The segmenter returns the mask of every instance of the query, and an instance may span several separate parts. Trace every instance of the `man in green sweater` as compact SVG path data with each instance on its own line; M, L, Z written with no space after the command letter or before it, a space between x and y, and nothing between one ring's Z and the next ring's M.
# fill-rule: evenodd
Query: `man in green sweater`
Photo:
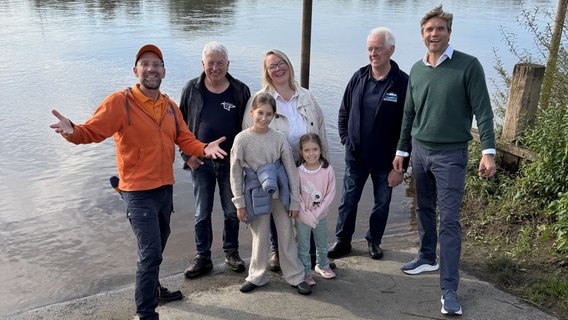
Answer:
M400 270L411 275L440 269L440 285L442 292L442 314L462 315L462 308L456 293L459 282L459 263L461 252L461 236L460 209L463 196L468 156L468 142L472 139L471 130L472 122L475 115L481 139L482 157L479 166L479 175L486 178L492 177L497 169L494 161L495 145L492 109L482 66L476 58L456 50L449 44L453 15L443 11L441 4L425 15L420 22L422 38L428 50L424 58L414 64L410 72L401 133L392 167L403 173L403 159L408 156L412 142L412 173L416 184L417 217L420 241L419 255L413 260L403 265ZM439 205L440 223L439 231L440 251L440 265L436 263L437 229L437 204Z

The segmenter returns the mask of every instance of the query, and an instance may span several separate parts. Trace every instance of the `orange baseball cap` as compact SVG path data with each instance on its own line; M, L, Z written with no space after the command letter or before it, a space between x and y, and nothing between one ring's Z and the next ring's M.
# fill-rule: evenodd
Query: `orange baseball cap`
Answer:
M147 44L142 47L141 47L136 56L135 62L135 66L141 55L147 52L152 52L156 54L160 59L162 62L163 64L163 58L162 54L160 50L157 46L151 44Z

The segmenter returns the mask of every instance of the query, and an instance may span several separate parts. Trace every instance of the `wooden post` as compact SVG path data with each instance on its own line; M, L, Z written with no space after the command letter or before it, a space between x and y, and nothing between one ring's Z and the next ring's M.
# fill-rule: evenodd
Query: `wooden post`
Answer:
M514 67L503 127L502 140L505 142L516 142L518 137L522 135L524 131L528 129L534 124L534 120L538 106L541 87L544 77L545 67L541 65L523 63L514 65Z
M301 58L301 77L300 86L309 89L310 52L311 48L311 34L312 12L312 0L304 0L303 3L302 31Z

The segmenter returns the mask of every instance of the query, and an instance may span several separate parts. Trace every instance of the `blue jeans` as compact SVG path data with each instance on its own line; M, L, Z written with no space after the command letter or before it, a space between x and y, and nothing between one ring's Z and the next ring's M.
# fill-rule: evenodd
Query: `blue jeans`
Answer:
M388 186L388 177L389 171L385 170L377 170L359 161L346 160L343 187L343 191L340 205L338 209L338 218L336 226L336 239L337 243L346 245L351 243L355 227L358 205L367 179L370 174L373 185L374 204L369 219L369 228L366 235L366 240L373 243L380 244L385 230L388 218L390 204L392 192L392 188Z
M414 141L412 155L412 171L415 182L417 206L416 210L420 243L419 254L421 258L432 260L436 258L437 235L437 216L436 205L439 205L440 225L439 230L440 252L440 286L442 290L449 289L457 290L459 282L459 263L461 252L461 235L460 210L463 197L468 154L467 148L453 150L435 151L426 149Z
M329 265L329 261L327 257L328 250L327 235L327 217L323 217L319 222L314 229L307 225L299 221L295 222L297 234L298 250L298 255L304 266L305 275L311 275L311 259L310 255L311 239L315 240L316 254L316 262L319 267L323 268Z
M135 290L136 311L141 320L152 319L158 319L158 314L155 310L158 305L159 268L162 261L162 253L165 248L170 232L170 217L173 210L173 185L167 185L152 190L123 192L123 197L127 204L127 216L137 240L137 254L138 258L136 271Z
M274 220L272 214L270 214L270 237L269 237L271 245L271 250L274 252L278 251L278 237L276 228ZM316 254L316 245L313 233L310 237L310 245L309 254L312 255Z
M233 249L238 249L239 243L238 244L239 222L235 207L232 201L233 196L230 185L230 160L227 158L221 161L215 161L208 159L202 159L204 164L192 171L193 185L193 189L195 200L195 240L197 253L200 255L210 257L213 238L213 234L211 218L213 207L216 184L219 184L219 195L224 217L223 242L223 249L225 253Z

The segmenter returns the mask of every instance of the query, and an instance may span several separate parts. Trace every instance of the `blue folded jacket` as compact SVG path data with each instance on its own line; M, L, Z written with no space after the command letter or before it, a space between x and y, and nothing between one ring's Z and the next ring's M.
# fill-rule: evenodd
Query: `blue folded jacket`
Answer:
M247 223L249 223L255 218L260 215L270 214L272 196L277 190L279 193L279 198L287 212L290 201L290 193L286 171L281 162L276 162L263 165L258 168L256 172L249 168L245 168L244 188L245 192L244 196L247 213Z

